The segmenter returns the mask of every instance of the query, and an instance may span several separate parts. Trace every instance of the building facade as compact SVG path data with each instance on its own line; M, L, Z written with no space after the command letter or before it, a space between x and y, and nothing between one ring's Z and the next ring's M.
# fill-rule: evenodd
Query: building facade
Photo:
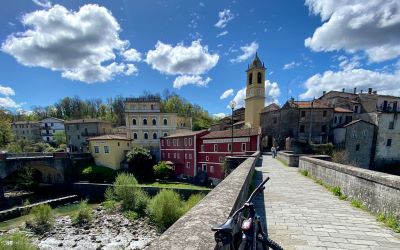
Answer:
M91 118L86 119L79 119L75 120L65 121L64 125L68 148L70 152L89 152L88 145L88 138L92 137L109 134L113 133L112 132L112 126L110 122L104 121L97 119Z
M261 61L256 52L256 55L253 61L246 71L247 73L246 95L245 102L245 126L257 128L260 127L260 113L264 107L265 103L265 69L264 65Z
M161 160L171 162L174 169L174 175L184 177L195 177L197 174L197 155L201 147L200 141L200 137L208 133L205 129L200 131L188 131L164 137L160 139Z
M56 118L50 117L49 117L40 121L40 133L43 141L48 143L52 143L55 142L53 135L58 132L64 132L65 130L64 124L64 120Z
M377 128L377 134L375 154L375 167L379 168L387 166L400 166L400 124L399 117L400 112L376 112Z
M116 135L101 135L103 136L92 137L88 139L89 143L89 149L91 154L94 159L96 165L111 168L117 170L121 168L121 164L125 159L127 153L131 148L132 144L131 139L126 138L126 136Z
M186 118L178 117L176 113L163 113L160 111L161 107L161 100L157 97L150 98L127 98L125 102L125 117L126 121L127 137L133 140L133 144L144 147L149 149L154 156L158 159L160 159L159 152L160 147L159 146L161 137L165 137L175 133L178 130L191 130L192 126L192 122L191 118Z
M20 140L27 140L33 142L37 142L41 141L40 130L40 126L39 122L25 121L19 121L17 122L13 122L11 125L12 130L15 136L15 139Z

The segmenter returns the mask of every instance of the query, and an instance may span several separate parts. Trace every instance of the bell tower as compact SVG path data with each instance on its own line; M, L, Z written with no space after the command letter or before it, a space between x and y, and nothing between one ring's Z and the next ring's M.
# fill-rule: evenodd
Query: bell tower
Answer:
M265 103L265 73L266 69L256 53L255 57L252 62L248 67L247 71L246 97L245 102L245 122L246 126L255 128L260 127L260 113L264 107Z

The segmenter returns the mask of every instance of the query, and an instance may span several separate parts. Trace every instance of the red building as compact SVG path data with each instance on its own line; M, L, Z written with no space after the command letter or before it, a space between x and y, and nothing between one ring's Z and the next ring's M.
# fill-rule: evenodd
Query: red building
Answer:
M164 161L169 161L173 163L175 175L189 176L194 177L200 171L206 172L208 177L215 182L217 182L224 178L224 173L222 165L226 156L234 155L246 155L251 154L259 150L260 138L260 128L247 128L245 129L234 129L233 140L233 152L231 152L232 148L232 134L231 130L217 131L210 132L205 130L201 131L186 132L172 135L161 138L160 142L161 158Z
M164 137L160 139L161 161L169 161L173 163L174 173L175 175L190 176L194 177L197 173L197 168L195 167L197 164L197 153L200 149L200 137L208 133L209 132L205 130L200 131L187 131L179 133Z
M232 131L230 130L216 131L208 133L200 138L201 142L200 151L198 151L197 162L198 170L202 170L206 172L208 177L213 180L218 182L220 180L224 178L224 171L222 165L226 156L232 156L253 154L255 152L259 150L260 140L260 134L261 132L259 128L246 128L244 129L233 129L233 152L231 152L232 148Z

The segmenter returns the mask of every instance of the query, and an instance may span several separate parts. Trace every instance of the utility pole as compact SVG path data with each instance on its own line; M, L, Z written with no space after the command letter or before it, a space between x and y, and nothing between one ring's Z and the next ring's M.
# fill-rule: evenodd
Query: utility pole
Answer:
M231 114L231 158L233 155L233 111L236 105L235 101L231 101L229 105L232 111Z

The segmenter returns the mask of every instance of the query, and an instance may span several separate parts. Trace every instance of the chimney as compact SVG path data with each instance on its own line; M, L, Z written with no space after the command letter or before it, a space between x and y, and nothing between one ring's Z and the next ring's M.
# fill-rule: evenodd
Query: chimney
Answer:
M377 91L376 90L372 92L374 95L377 95Z
M342 88L342 92L344 93L345 92L345 88Z
M323 91L323 95L327 94L326 93L326 91Z
M360 93L361 93L362 95L363 91L362 89Z
M368 94L371 94L372 92L372 88L368 88Z
M354 88L354 94L356 94L357 88Z

